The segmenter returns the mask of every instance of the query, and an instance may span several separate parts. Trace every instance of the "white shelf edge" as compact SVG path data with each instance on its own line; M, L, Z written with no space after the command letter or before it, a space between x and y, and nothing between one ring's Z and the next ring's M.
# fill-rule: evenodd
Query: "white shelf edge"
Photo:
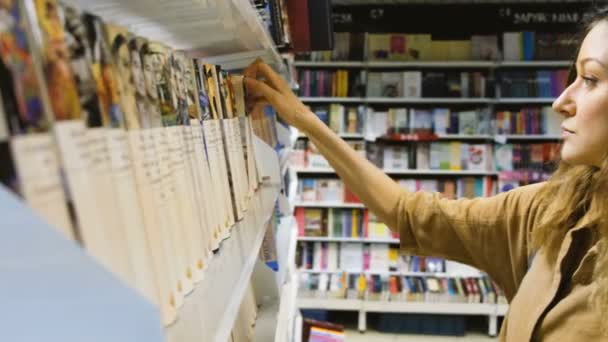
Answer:
M353 139L363 139L365 138L364 134L360 133L337 133L337 134L340 138ZM307 136L303 134L299 134L298 137L300 139L308 139L308 137Z
M362 309L363 305L363 300L355 299L323 299L311 298L299 297L297 301L298 307L301 309L316 309L337 310L358 311Z
M341 103L362 103L366 102L365 98L357 97L299 97L302 102L328 103L334 103L332 102Z
M455 274L443 272L439 272L435 273L431 272L398 271L362 271L358 272L339 270L334 271L324 270L317 270L299 269L297 272L305 274L343 274L341 273L352 274L377 275L384 276L392 276L423 277L446 278L482 278L486 276L482 274L475 275L471 274L461 275L463 274Z
M507 304L497 304L496 313L496 315L502 317L506 316L508 311L509 305Z
M336 237L316 237L300 236L297 241L309 241L316 242L314 241L325 242L349 242L370 243L380 243L395 244L400 243L400 239L390 238L358 238Z
M496 314L496 310L497 304L471 303L461 303L439 302L434 303L424 302L375 301L371 300L337 299L315 298L302 297L298 299L298 305L300 309L315 309L356 311L384 313L416 313L439 314L470 315L483 315L492 316Z
M412 170L382 169L384 173L396 175L447 175L462 176L497 176L499 172L493 171L483 171L463 170L459 171L445 170ZM335 174L335 171L331 168L295 168L296 172L302 174Z
M294 64L295 67L322 67L331 68L335 67L352 68L362 68L366 66L366 63L362 61L330 61L326 62L308 61L295 61Z
M230 293L229 300L224 306L226 308L215 332L213 341L220 342L227 341L234 324L240 306L253 271L266 230L266 224L271 217L274 209L274 204L279 193L279 186L263 186L258 194L263 199L253 198L251 202L261 201L263 213L263 219L258 222L259 226L250 249L247 254L247 258L245 263L241 270L235 289ZM239 227L248 221L244 218L232 231L232 236L228 239L237 240L236 234L243 230L252 229L252 227ZM246 215L261 215L250 208ZM221 257L222 249L220 249L219 254L213 257ZM201 290L199 283L197 290ZM265 191L270 194L261 194Z
M506 67L565 67L569 67L572 63L572 61L562 60L553 61L549 60L543 60L541 61L502 61L497 63L497 67L501 68Z
M560 140L562 136L556 135L506 135L507 140Z
M366 208L362 203L353 203L331 202L295 202L295 207L312 208L317 208L315 207L322 208Z
M437 136L438 140L492 140L501 135L479 134L438 134ZM510 134L504 135L507 139L512 140L558 140L562 138L558 135L540 134ZM365 139L365 136L362 134L340 133L337 135L341 138L360 139ZM307 139L307 135L300 134L297 138L303 139Z
M363 302L363 311L369 312L388 313L416 313L439 314L477 315L493 315L495 312L495 304L473 303L461 303L439 302L435 303L423 302L374 301L368 300Z
M555 101L555 98L546 98L532 97L528 98L524 97L520 98L511 98L505 97L507 98L500 98L493 100L498 104L549 104Z
M457 97L449 98L426 98L422 97L418 98L412 98L398 97L394 98L384 97L366 97L364 103L378 103L382 104L386 103L388 104L392 103L417 104L435 104L433 103L442 104L460 104L458 103L475 104L480 103L487 104L491 103L495 100L488 98L461 98Z
M353 68L406 68L410 67L419 68L486 68L529 67L569 67L572 62L563 60L555 61L544 60L540 61L486 61L465 60L461 61L295 61L294 66L299 67L309 67L332 68L336 67Z
M279 299L275 299L265 303L258 308L257 315L253 337L252 342L264 342L273 341L276 333L277 327L277 319L279 311Z

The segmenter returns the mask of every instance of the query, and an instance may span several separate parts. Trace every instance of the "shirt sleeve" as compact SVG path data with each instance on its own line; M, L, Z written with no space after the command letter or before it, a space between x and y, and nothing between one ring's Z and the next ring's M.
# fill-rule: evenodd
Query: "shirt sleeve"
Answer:
M531 253L529 240L531 231L540 217L541 210L535 195L543 185L542 183L522 187L487 198L450 200L443 198L437 193L404 191L400 197L396 209L398 229L400 236L401 251L408 254L440 257L468 264L486 272L503 290L509 300L513 297L527 270L528 257Z

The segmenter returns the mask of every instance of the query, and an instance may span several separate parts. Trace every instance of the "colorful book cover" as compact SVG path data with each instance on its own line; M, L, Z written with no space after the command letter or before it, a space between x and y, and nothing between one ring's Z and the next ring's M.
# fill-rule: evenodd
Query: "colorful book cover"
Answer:
M65 39L69 60L81 106L81 114L86 123L87 127L101 127L109 120L103 118L100 100L98 96L98 81L93 70L93 64L99 65L93 61L93 52L89 44L87 31L82 13L74 7L68 6L63 3L59 3L58 13L63 22L63 27L65 31Z
M107 33L110 44L111 50L116 66L116 78L122 105L124 116L125 125L130 130L136 130L141 128L138 109L135 94L135 88L133 78L133 71L132 56L137 53L137 49L133 49L128 45L132 38L129 32L125 29L121 27L113 25L106 25Z
M96 84L98 98L99 98L102 121L105 127L117 128L124 127L125 123L120 94L116 65L112 53L106 30L106 25L100 17L87 13L83 13L82 19L86 28L87 36L87 43L91 52L91 68Z
M31 15L33 36L38 38L37 45L41 56L43 72L51 106L55 120L69 120L82 118L82 110L74 73L71 66L70 53L63 25L60 18L59 2L55 0L33 0L34 7L32 11L28 11Z
M48 132L52 119L51 112L47 110L44 104L46 95L41 88L42 83L38 77L41 73L32 53L32 45L28 37L27 29L28 25L25 13L18 1L10 1L0 4L0 51L0 73L3 85L0 90L4 111L7 116L6 123L11 134L20 134L40 132Z

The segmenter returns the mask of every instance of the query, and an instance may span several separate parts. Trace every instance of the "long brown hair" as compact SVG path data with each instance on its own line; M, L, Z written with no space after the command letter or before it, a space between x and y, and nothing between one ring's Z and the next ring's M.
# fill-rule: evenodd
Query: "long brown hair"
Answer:
M594 281L596 285L589 302L597 312L599 317L607 317L608 313L608 171L608 148L600 166L578 165L571 165L564 161L559 161L559 165L556 171L538 194L547 207L540 225L532 233L532 243L535 248L543 248L551 261L555 261L562 242L567 232L577 224L583 224L595 228L598 238L598 253L594 273ZM585 27L581 34L580 41L596 25L601 22L608 22L608 6L597 10L585 18ZM573 65L569 79L569 85L576 77L576 70ZM602 327L604 333L608 332L608 328Z

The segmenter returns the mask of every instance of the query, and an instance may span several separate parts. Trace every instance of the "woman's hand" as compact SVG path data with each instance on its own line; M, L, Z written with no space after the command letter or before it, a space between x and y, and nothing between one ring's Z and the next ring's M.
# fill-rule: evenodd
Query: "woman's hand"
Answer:
M244 72L245 79L244 81L247 88L248 101L248 107L255 110L266 104L270 104L278 112L279 116L289 124L304 132L310 127L310 123L315 117L308 107L302 103L292 91L288 83L282 77L272 70L270 66L258 59L246 68Z

